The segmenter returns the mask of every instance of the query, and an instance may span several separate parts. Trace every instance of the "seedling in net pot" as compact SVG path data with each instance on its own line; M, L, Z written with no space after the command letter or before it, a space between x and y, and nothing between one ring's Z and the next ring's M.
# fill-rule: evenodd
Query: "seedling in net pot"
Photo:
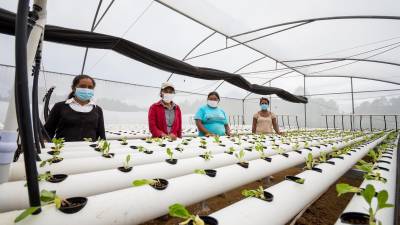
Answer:
M144 179L136 180L132 182L132 186L136 186L134 187L140 186L149 185L154 188L158 190L164 190L168 185L168 181L160 178L156 178L158 179Z
M212 152L210 151L206 151L201 155L199 155L207 161L212 159L210 158L213 158Z
M339 196L346 193L360 193L361 195L368 205L369 221L369 225L377 225L377 224L381 225L382 223L383 222L377 220L376 216L379 210L381 210L385 208L389 208L394 207L394 205L387 202L389 197L387 191L385 190L381 190L381 191L377 193L375 188L373 185L369 184L364 188L366 189L359 189L346 184L338 184L336 187ZM373 205L373 201L372 201L375 196L376 196L377 200L376 205Z
M216 135L215 137L214 135L214 143L216 143L220 144L221 143L220 136Z
M128 145L128 142L126 137L122 137L124 138L121 138L121 145Z
M169 206L169 214L170 216L179 218L184 219L184 221L178 224L181 225L191 224L196 225L203 225L208 224L212 225L217 224L215 219L210 217L202 217L202 218L198 215L192 215L183 205L176 203L176 204ZM214 222L213 223L203 220L204 219L212 220Z
M286 154L284 149L278 146L275 146L272 148L277 154L282 155L286 157L288 157L288 154Z
M225 153L232 155L235 151L235 148L231 147L229 147L227 152L226 150Z
M207 141L202 139L200 141L200 146L198 147L205 149L207 148Z
M175 164L177 163L177 159L174 159L173 156L174 154L172 149L171 148L167 148L166 151L166 153L168 157L168 159L166 159L166 163L167 162L171 164Z
M64 146L64 142L65 142L64 138L54 138L53 137L52 142L54 145L54 147L52 147L53 150L59 153Z
M320 154L319 160L322 164L323 163L327 162L327 153L325 151L321 151Z
M238 152L240 153L235 153L235 156L238 160L239 161L238 164L239 165L245 168L248 168L249 164L249 163L244 160L245 153L243 149L242 149Z
M85 197L85 201L81 203L76 203L69 201L75 198L66 199L62 199L60 196L56 195L56 191L52 191L42 190L40 194L41 205L43 206L53 204L55 204L56 208L66 213L70 213L71 207L76 209L73 211L76 212L83 208L86 203L87 199ZM19 222L24 219L36 212L40 207L30 207L22 212L21 214L16 217L14 221L15 223Z
M104 140L103 144L100 146L100 150L103 156L106 157L110 157L112 153L108 152L110 151L110 147L111 143L105 140Z
M358 162L359 164L355 166L358 169L364 172L364 178L368 180L374 180L379 181L385 183L387 182L387 179L381 176L381 173L377 172L375 167L372 163L368 163L363 160L359 160Z
M124 168L127 169L131 168L131 165L130 167L129 163L131 159L131 155L129 153L125 158L123 165Z
M264 191L263 187L261 186L259 186L258 189L250 190L248 190L246 189L241 192L242 195L246 197L252 197L267 201L272 201L273 195L269 193Z
M63 160L63 158L56 155L52 155L52 157L48 159L41 161L41 163L39 165L40 167L44 167L46 164L50 165L54 163L57 163Z
M316 162L314 158L313 157L312 153L308 153L307 157L306 159L305 157L306 163L305 169L310 170L312 170L316 164Z
M267 157L264 152L264 147L261 143L257 142L255 145L255 149L258 153L259 152L260 157L261 159L265 159Z

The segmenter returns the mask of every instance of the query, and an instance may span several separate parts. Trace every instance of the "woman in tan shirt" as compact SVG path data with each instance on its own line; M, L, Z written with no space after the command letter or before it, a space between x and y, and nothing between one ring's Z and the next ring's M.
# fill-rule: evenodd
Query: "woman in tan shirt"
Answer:
M260 100L260 106L261 110L255 114L254 115L253 117L252 132L256 134L272 134L274 129L277 134L282 135L283 133L279 131L279 127L277 121L276 115L268 110L269 106L269 100L266 98L262 97Z

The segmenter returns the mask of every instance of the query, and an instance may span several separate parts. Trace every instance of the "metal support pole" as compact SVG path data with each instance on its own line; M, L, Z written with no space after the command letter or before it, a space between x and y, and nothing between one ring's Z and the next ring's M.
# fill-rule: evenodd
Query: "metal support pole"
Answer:
M344 130L344 116L342 113L341 118L342 126L342 130Z
M245 110L244 101L245 101L243 98L242 103L242 125L245 125Z
M360 129L362 132L362 115L360 115Z
M335 130L336 128L336 115L333 115L333 126Z
M296 114L296 121L297 129L299 130L298 116Z
M281 118L282 120L283 130L285 127L284 116L282 114Z
M305 103L304 106L304 127L307 128L307 108ZM307 77L303 76L304 80L302 81L304 81L303 86L304 84L303 95L305 98L306 94L306 78Z
M291 129L290 123L290 119L288 114L287 116L288 124L289 129Z
M354 103L354 96L353 83L353 79L352 77L350 78L351 84L351 98L352 102L351 100L352 104L352 124L354 124L355 120L354 122L355 117L354 116L355 112ZM352 129L353 131L353 126Z
M370 115L370 129L371 133L373 130L372 117L372 115Z
M349 115L350 123L350 130L354 131L353 130L353 115Z
M327 131L328 129L328 115L325 115L326 127Z
M384 130L387 130L387 124L386 119L386 115L383 116L384 122Z
M398 119L397 121L397 115L395 115L395 120L396 132L398 129L398 121L397 123Z

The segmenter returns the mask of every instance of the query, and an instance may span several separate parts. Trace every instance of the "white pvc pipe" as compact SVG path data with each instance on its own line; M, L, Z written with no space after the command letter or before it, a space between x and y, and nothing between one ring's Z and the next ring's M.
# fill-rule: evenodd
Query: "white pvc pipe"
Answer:
M163 191L158 191L148 186L130 188L89 197L87 205L79 213L68 215L56 211L55 207L44 207L43 211L40 215L30 217L20 223L32 225L39 224L53 224L56 220L58 225L68 224L79 224L84 225L88 224L105 225L111 224L120 225L130 225L139 224L163 215L167 213L168 206L174 203L179 202L185 205L190 205L262 178L304 162L304 159L309 151L304 151L301 155L295 152L289 152L288 158L278 155L272 156L272 163L259 159L251 161L248 170L236 165L227 166L217 169L217 176L213 178L208 177L204 175L192 174L175 178L169 180L169 185L167 189ZM4 221L4 225L13 224L13 220L22 211L13 211L0 214L0 221ZM318 156L321 150L313 149L313 155ZM240 223L232 223L229 225L236 224L242 224Z
M131 182L136 179L141 179L151 177L161 177L165 179L181 176L192 173L196 169L211 169L225 166L237 163L237 159L234 156L223 153L221 154L216 154L211 160L207 161L199 157L178 160L177 165L171 165L165 162L142 165L133 167L132 171L128 173L123 173L115 169L82 174L70 175L64 182L55 184L43 181L39 183L40 189L53 190L57 190L58 194L65 197L82 196L84 197L104 193L121 189L128 188ZM10 182L0 186L0 212L26 208L28 205L28 196L24 186L25 180L20 181ZM246 161L253 160L259 158L259 154L254 151L250 153L246 151L245 158ZM344 147L362 139L358 138L345 144L341 143L333 146L339 148ZM271 150L265 150L266 156L271 156L277 153ZM331 147L325 150L329 151L333 148Z
M104 170L117 168L122 164L125 158L125 155L117 155L113 158L109 159L102 157L80 158L64 159L63 161L42 167L38 166L41 163L37 163L38 171L40 174L50 170L54 174L74 174ZM163 161L169 156L163 151L155 151L153 154L147 155L143 153L134 153L132 154L134 165L139 165ZM10 181L15 181L25 179L24 162L19 160L18 162L11 164L11 170ZM195 157L201 154L205 150L196 146L191 149L185 150L182 152L175 151L174 158L181 159ZM214 147L206 150L212 150L213 153L222 153L227 150L226 147L222 147L214 144ZM285 145L280 147L287 151L292 150L292 146ZM318 143L317 141L312 143Z
M377 166L388 168L390 171L380 170L381 176L387 179L386 183L370 180L364 180L360 186L360 188L365 188L369 184L373 185L376 191L387 190L389 195L388 203L395 204L396 186L396 182L397 160L398 155L397 148L393 149L392 159L384 158L380 159L382 160L390 162L390 164L377 162ZM369 207L365 201L362 196L355 194L349 203L344 210L343 213L350 212L360 212L369 215L368 209ZM394 208L386 208L379 211L376 215L377 220L381 221L383 225L389 224L393 224L394 220ZM340 221L340 216L335 224L338 225L346 225ZM372 205L376 206L377 202L377 198L373 198ZM397 147L398 140L396 140L395 144Z
M220 210L210 215L218 220L220 225L242 224L243 225L265 225L266 221L270 224L286 224L302 210L306 206L327 190L332 184L350 169L355 163L366 155L370 149L374 147L387 137L387 135L378 139L356 151L351 153L351 156L347 155L342 155L345 159L330 159L336 163L332 165L324 163L317 166L318 168L322 169L323 173L307 170L295 176L305 179L305 184L300 184L290 181L283 181L265 190L274 195L273 202L267 202L254 198L247 198Z

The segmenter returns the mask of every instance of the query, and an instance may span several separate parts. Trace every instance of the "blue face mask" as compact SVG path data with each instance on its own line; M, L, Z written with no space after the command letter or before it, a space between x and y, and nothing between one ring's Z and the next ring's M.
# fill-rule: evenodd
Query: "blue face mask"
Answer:
M94 91L92 89L84 88L76 88L75 93L75 95L79 100L84 101L89 101L94 95Z
M269 104L261 104L260 106L261 110L268 110Z

